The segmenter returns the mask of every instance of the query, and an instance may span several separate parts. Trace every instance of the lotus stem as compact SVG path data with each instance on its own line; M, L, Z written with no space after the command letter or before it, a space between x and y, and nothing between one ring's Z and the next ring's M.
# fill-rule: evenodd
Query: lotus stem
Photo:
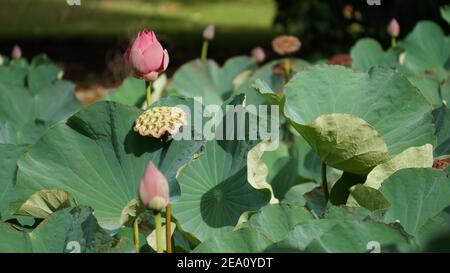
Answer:
M393 37L391 39L391 46L392 48L396 48L397 42L396 43L396 39L397 38Z
M328 184L327 179L327 166L325 162L322 162L321 177L322 175L322 185L324 193L325 198L325 202L328 202L329 198Z
M166 249L167 253L172 253L172 248L171 231L171 219L172 209L172 205L173 204L169 203L166 208Z
M157 253L163 253L162 232L161 213L160 211L155 214L155 223L156 235L156 239Z
M292 68L291 69L291 64L289 59L287 58L285 58L283 62L284 72L286 84L289 81Z
M140 253L140 249L139 232L139 217L136 217L136 218L133 223L134 242L136 253Z
M205 63L207 58L208 46L208 40L204 40L202 47L201 55L201 59L203 63Z
M146 81L146 95L147 107L151 105L153 101L152 102L151 92L151 88L152 82L150 81Z

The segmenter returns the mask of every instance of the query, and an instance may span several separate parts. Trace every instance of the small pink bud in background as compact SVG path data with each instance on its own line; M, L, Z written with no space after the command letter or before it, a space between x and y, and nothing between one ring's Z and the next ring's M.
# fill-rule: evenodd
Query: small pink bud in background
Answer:
M15 45L12 50L11 54L11 58L14 59L20 59L22 56L22 52L21 48L17 45Z
M169 56L167 50L162 47L155 34L153 31L149 31L145 29L145 30L139 33L131 48L128 48L124 55L124 58L127 64L131 65L135 73L140 77L147 80L155 80L158 75L166 70L169 62Z
M203 36L205 40L210 40L214 39L215 33L215 26L212 24L209 25L205 28L203 32Z
M389 34L391 37L396 38L398 37L400 32L400 28L399 24L395 18L393 18L390 22L387 30Z
M143 176L140 182L139 196L142 203L147 209L150 209L158 212L165 208L169 202L169 186L167 180L163 174L156 168L156 167L151 160L147 166Z
M266 55L262 47L255 47L251 52L251 56L259 63L261 63L265 61Z

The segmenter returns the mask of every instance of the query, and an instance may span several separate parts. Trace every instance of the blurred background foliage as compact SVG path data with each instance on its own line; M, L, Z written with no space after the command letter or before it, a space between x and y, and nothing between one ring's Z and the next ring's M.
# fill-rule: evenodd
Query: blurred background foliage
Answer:
M298 36L302 42L302 48L295 57L311 60L328 58L337 53L346 53L359 37L374 37L387 47L390 39L386 33L386 27L392 17L396 17L401 24L401 36L409 32L418 20L429 19L436 21L448 32L449 28L439 16L439 7L449 1L437 0L418 1L398 0L381 0L381 6L372 6L367 4L367 0L170 0L81 0L81 6L68 6L65 0L0 0L0 53L8 55L15 44L22 46L25 57L30 58L39 53L44 52L65 70L66 78L78 83L112 85L120 83L127 72L123 68L122 53L139 30L145 27L156 31L158 36L171 55L170 75L183 63L199 56L202 40L201 32L206 25L212 23L217 27L216 38L211 44L209 56L221 62L234 55L248 54L253 47L262 46L270 59L275 57L270 46L271 39L282 33L290 33Z

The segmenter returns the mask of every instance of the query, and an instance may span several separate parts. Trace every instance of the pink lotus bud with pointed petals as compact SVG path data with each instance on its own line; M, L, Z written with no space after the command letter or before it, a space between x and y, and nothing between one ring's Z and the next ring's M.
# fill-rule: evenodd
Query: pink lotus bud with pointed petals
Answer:
M12 59L20 59L22 56L22 52L21 48L17 45L15 45L12 50L12 51L11 55Z
M261 47L255 47L251 52L251 56L259 63L261 63L265 61L266 55L263 48Z
M154 164L150 161L147 166L145 170L144 174L140 182L139 196L142 203L146 208L158 212L165 208L169 202L169 186L167 180L164 175L160 172Z
M203 36L205 40L210 40L214 39L215 33L215 26L212 24L209 25L204 29Z
M387 30L390 36L396 38L399 36L400 32L400 27L398 22L394 17L390 22Z
M140 32L131 47L127 49L124 55L124 58L127 64L131 65L135 73L141 78L148 80L155 80L159 74L163 72L167 69L169 61L169 56L167 50L163 48L153 31L148 31L146 28L144 31Z

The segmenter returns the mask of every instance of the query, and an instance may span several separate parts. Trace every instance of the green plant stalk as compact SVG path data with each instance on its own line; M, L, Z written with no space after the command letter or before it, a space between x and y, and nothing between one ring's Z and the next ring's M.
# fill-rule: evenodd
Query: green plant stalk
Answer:
M201 55L201 59L203 63L205 63L207 58L208 46L208 40L204 40L202 47Z
M322 186L324 193L326 203L327 201L328 203L329 197L328 185L327 178L327 166L325 162L322 162L321 177L322 175Z
M392 48L396 48L397 44L396 39L397 38L393 37L391 39L391 46Z
M156 235L156 239L157 253L163 253L162 232L161 214L160 210L159 212L155 213L155 223Z
M139 217L136 217L136 218L133 223L134 242L136 253L140 253L140 249L139 234L139 226L138 228L139 221Z
M167 253L172 253L172 247L171 230L171 223L172 205L173 204L169 203L166 208L166 248Z
M146 81L146 96L147 106L150 106L152 103L153 102L151 96L151 88L152 82L150 81Z
M288 58L285 58L283 62L284 71L285 77L285 82L287 83L289 81L292 68L291 69L291 64Z

